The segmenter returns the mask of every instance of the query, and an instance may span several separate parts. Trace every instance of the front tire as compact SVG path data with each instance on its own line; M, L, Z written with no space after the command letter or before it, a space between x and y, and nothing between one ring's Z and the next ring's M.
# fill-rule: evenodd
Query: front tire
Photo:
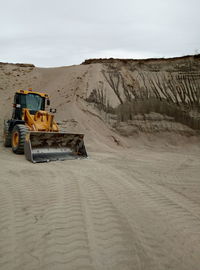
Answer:
M17 154L22 154L24 153L24 149L25 139L27 132L29 131L27 127L24 125L19 124L14 127L12 133L12 151Z
M6 122L4 122L4 126L3 137L3 143L5 147L11 147L11 135L12 135L10 131L9 130L9 124Z

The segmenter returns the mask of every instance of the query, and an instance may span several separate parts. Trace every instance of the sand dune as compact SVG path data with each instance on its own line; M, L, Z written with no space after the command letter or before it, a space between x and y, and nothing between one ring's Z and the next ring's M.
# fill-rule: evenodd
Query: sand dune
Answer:
M161 270L172 269L177 270L200 269L200 150L198 126L199 122L199 113L197 103L199 75L199 58L188 57L172 60L127 61L117 60L94 60L83 65L48 69L37 68L31 65L17 65L0 63L0 130L2 130L3 120L10 117L14 91L31 87L40 91L45 90L51 96L52 106L58 110L56 117L62 131L85 133L85 144L89 155L88 159L38 164L28 163L23 155L14 155L10 149L0 146L0 270L7 270L59 270L64 269L129 270ZM176 80L177 92L166 88L165 79L172 74ZM188 82L192 83L187 93ZM155 83L163 81L163 85Z

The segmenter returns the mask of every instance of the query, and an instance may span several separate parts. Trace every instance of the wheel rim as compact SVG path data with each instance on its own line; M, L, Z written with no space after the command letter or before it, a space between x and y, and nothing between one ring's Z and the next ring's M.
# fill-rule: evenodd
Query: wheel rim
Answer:
M12 143L13 147L17 147L19 143L19 134L16 130L16 132L14 132L12 139Z

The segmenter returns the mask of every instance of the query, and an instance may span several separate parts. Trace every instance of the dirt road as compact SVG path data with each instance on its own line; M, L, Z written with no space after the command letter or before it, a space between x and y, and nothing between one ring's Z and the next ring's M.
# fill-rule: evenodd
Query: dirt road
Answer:
M0 270L57 269L95 269L99 270L108 269L144 269L153 270L157 269L192 270L200 269L200 148L194 147L182 149L181 147L162 148L148 148L140 147L128 151L100 153L90 152L90 159L40 164L33 164L24 160L24 156L17 156L11 153L10 149L0 148Z

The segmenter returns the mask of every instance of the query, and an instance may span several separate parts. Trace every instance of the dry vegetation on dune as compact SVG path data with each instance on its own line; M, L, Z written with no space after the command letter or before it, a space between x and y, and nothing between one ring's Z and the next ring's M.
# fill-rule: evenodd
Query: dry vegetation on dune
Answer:
M31 88L48 93L51 99L51 106L57 109L56 118L62 131L85 133L85 144L90 158L82 160L73 160L34 164L26 161L23 155L14 155L11 150L0 145L0 270L64 270L68 269L115 270L177 270L200 269L200 177L200 146L199 142L200 118L200 56L187 56L171 59L150 59L146 60L96 59L86 60L83 65L55 68L38 68L28 64L12 64L0 63L0 131L4 120L10 118L14 93L19 89Z
M95 59L87 60L82 64L86 65L99 64L104 65L101 71L103 79L99 83L98 87L93 89L86 101L96 104L97 108L104 111L108 114L116 114L118 122L130 122L138 115L148 114L154 112L172 117L174 122L178 122L191 128L196 130L200 130L200 57L197 55L168 59L152 59L142 60L120 59ZM107 96L110 90L117 101L113 107L113 97Z

